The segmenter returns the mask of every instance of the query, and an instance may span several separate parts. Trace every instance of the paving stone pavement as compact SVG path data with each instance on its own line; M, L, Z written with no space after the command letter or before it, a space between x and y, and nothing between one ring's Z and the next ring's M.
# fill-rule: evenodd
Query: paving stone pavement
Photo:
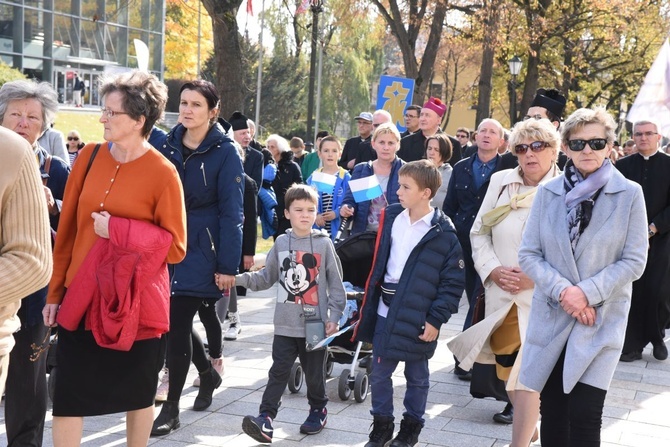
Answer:
M226 341L224 346L225 372L223 384L215 393L212 406L202 413L190 410L198 390L190 386L197 373L192 366L180 404L181 428L166 437L150 439L149 445L157 447L216 446L245 447L258 445L241 431L241 422L244 415L256 415L271 362L272 322L275 289L251 294L239 301L242 331L237 341ZM512 428L492 422L491 416L505 405L488 399L472 399L467 384L457 379L452 373L454 361L446 345L446 341L460 332L467 304L462 300L460 313L442 328L438 350L430 362L431 384L425 427L420 436L419 447L501 447L509 445ZM641 361L619 364L607 396L603 419L602 446L665 447L670 446L670 362L655 361L647 347ZM332 376L327 383L329 419L326 427L319 435L309 436L299 434L299 426L307 416L308 408L304 387L296 394L285 393L281 408L276 419L273 446L364 446L370 424L370 396L362 403L356 403L354 399L344 402L338 397L338 377L346 365L335 364ZM125 429L124 414L85 418L83 447L125 445ZM394 376L396 419L401 419L404 378L400 367ZM48 412L43 445L51 446L51 413ZM0 444L6 445L4 426L4 406L0 406Z

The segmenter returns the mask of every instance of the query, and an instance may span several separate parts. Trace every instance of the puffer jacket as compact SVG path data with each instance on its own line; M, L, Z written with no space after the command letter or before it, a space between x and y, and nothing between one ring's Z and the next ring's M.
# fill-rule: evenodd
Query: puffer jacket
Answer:
M166 258L172 242L172 235L167 231L151 223L112 216L109 222L109 238L99 238L88 254L69 287L58 313L57 323L69 331L76 330L85 314L85 329L91 330L98 345L109 349L128 351L136 340L143 340L158 337L169 330L169 285Z
M351 191L348 187L342 203L353 207L355 211L353 218L353 223L351 235L357 234L366 231L369 211L371 201L367 201L356 203L354 199ZM402 159L396 157L392 165L387 187L385 192L387 202L389 205L398 203L397 191L399 187L398 178L398 172L405 163ZM350 181L374 175L372 161L357 164L354 168Z
M181 263L170 266L171 280L171 294L207 298L221 298L221 293L214 281L214 273L232 275L237 274L242 252L244 176L243 166L237 150L220 122L211 127L205 138L197 149L191 153L183 147L182 141L186 128L180 123L172 129L162 142L158 143L157 149L175 165L182 181L187 215L187 251L185 259Z
M382 346L374 345L376 355L400 361L415 361L433 357L438 341L427 343L418 338L424 331L426 321L438 329L458 310L458 306L465 284L462 253L453 224L441 210L435 208L429 231L412 250L403 270L388 312ZM372 342L377 318L377 310L381 294L381 288L391 248L391 235L393 223L404 208L399 204L389 206L383 211L376 243L373 265L367 284L358 324L353 337L360 341Z

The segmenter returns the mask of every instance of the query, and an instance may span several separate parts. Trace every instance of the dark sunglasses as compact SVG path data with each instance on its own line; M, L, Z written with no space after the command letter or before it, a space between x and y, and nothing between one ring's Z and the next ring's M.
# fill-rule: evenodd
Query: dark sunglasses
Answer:
M536 141L529 144L517 144L514 148L516 154L526 154L529 148L533 152L542 152L545 148L549 146L549 143L538 141Z
M607 140L603 138L598 138L594 139L588 140L577 139L568 141L568 147L573 151L582 151L587 143L592 150L601 150L606 148L607 144Z
M69 141L77 141L80 139L77 137L72 137L68 136L67 139Z

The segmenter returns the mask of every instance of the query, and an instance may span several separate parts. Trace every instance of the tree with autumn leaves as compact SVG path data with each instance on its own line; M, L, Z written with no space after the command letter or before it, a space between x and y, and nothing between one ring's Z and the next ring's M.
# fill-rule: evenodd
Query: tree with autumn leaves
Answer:
M321 102L322 120L333 130L340 122L346 122L366 103L371 104L371 86L393 58L400 60L401 74L416 79L415 102L423 102L430 81L437 72L445 79L444 99L448 103L466 101L477 106L479 120L491 116L508 123L507 60L516 54L525 62L520 77L519 111L525 111L538 87L555 87L568 94L568 112L580 106L604 105L616 113L621 105L632 102L653 59L668 33L670 22L670 0L405 0L326 0L323 16L324 75ZM276 21L286 25L271 28L275 43L279 40L283 45L266 52L265 79L261 107L261 118L274 131L298 129L305 120L306 62L309 51L308 20L295 16L295 9L300 0L273 1L267 1ZM211 19L214 43L213 64L216 82L224 99L224 115L235 109L245 109L250 115L254 108L255 87L247 82L256 67L255 61L247 59L241 49L244 45L234 16L244 0L201 0ZM194 0L168 0L197 10ZM462 77L466 69L477 74L475 80ZM290 116L275 117L282 111L291 110ZM280 97L279 111L276 102Z

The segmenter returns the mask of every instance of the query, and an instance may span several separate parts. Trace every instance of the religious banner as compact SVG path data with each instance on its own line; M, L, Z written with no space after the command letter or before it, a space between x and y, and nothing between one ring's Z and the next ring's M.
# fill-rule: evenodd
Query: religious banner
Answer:
M412 79L388 76L381 76L378 91L376 108L388 111L391 115L394 123L400 132L405 131L404 114L406 108L412 104L415 81Z

